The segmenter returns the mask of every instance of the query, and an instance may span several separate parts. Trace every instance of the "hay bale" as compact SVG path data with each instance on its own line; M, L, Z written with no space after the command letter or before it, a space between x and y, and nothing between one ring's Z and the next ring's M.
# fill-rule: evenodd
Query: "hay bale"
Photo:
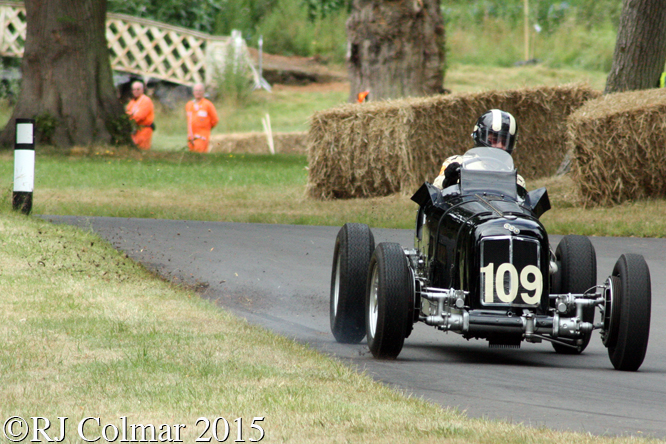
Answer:
M442 161L450 155L461 153L474 146L470 136L477 118L488 109L499 108L511 112L517 119L520 132L513 158L520 173L529 180L554 174L566 151L564 136L566 129L566 117L586 101L599 96L599 92L592 90L586 85L568 85L557 87L551 87L415 98L364 104L350 104L313 114L308 137L309 175L308 191L311 197L323 199L382 196L401 191L412 192L425 180L432 181L439 171Z
M218 134L211 136L210 144L211 146L211 153L235 153L266 154L270 153L266 134L258 132L252 132L248 133L226 134ZM274 147L276 153L296 154L306 154L308 132L289 132L287 133L273 133Z
M666 89L651 89L640 91L610 94L589 102L570 116L568 122L568 144L573 153L573 164L572 173L585 205L606 205L650 197L666 197L666 165L664 161L666 150Z

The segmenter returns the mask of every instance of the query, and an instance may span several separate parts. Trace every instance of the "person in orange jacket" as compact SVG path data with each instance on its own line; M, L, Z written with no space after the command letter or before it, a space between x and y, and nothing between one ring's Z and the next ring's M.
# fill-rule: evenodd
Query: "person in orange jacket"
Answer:
M126 108L126 112L130 118L135 122L137 127L132 134L132 140L141 150L149 150L151 146L152 136L154 128L154 107L152 101L148 96L144 94L144 86L142 82L137 81L132 84L132 94L134 98L129 102Z
M186 108L188 129L188 147L191 152L206 153L210 151L209 141L212 128L215 127L219 120L215 107L210 101L204 98L205 88L203 84L198 83L193 86L193 93L194 99L190 101L186 104Z

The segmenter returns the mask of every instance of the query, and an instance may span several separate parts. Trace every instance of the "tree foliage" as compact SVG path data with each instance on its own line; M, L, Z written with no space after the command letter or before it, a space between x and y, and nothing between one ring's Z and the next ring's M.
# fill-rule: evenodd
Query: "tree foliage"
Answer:
M209 33L213 32L216 14L222 9L220 1L215 0L108 0L108 11L126 14L138 17L147 18Z
M347 13L351 11L352 1L350 0L302 0L307 6L309 19L313 21L319 18L325 18L340 11L346 11Z
M275 0L108 0L108 6L109 12L121 13L155 20L212 34L229 34L232 29L239 29L246 35L252 35L258 24L276 2Z
M249 39L256 39L259 26L262 21L267 17L273 14L279 0L225 0L220 2L221 8L217 15L213 32L220 35L229 35L233 29L241 30L244 36Z

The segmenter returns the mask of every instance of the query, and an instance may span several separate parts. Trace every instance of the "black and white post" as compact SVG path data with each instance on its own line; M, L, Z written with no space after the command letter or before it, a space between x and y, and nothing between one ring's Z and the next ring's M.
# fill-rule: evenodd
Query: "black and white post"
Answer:
M30 213L32 206L34 183L35 151L34 134L35 121L32 119L16 119L16 135L14 152L15 156L13 197L12 201L14 210L18 210L27 215Z

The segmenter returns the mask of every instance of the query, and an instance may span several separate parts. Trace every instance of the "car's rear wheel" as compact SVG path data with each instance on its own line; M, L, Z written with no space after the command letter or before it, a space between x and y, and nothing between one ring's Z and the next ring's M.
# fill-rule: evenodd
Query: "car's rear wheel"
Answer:
M559 265L559 292L563 294L568 293L581 294L596 285L597 266L595 249L587 237L578 235L567 235L562 238L556 250L556 259ZM582 343L575 348L552 342L553 347L557 353L566 354L579 354L583 352L589 343L592 333L591 331L582 335ZM595 307L586 307L583 312L583 322L594 323Z
M365 293L369 263L374 249L374 239L370 229L366 224L347 223L340 230L336 239L332 270L330 298L330 320L331 330L336 340L341 343L359 343L365 336Z
M610 359L615 369L627 371L636 371L641 366L646 353L649 336L651 312L651 283L649 269L643 257L635 254L622 254L616 263L611 277L613 288L612 300L610 306L611 311L608 315L604 323L606 329L604 342L607 347Z
M366 331L368 339L368 345L374 357L382 359L395 359L401 352L407 332L411 325L409 315L412 287L411 276L404 253L400 245L396 243L379 243L371 259L367 283L366 310Z

